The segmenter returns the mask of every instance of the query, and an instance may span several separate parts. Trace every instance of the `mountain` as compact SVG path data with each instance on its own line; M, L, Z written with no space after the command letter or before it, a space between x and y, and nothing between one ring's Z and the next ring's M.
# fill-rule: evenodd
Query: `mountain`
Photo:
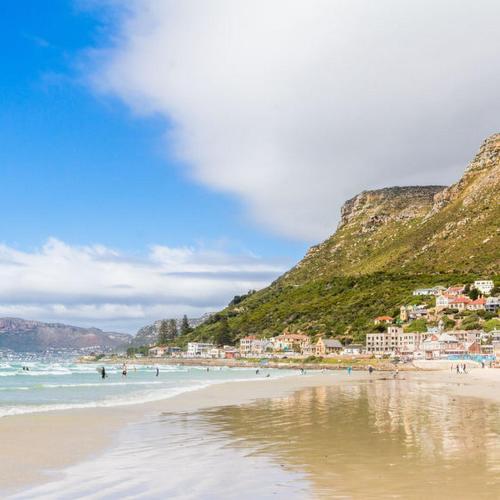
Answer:
M16 318L0 318L0 349L10 349L17 352L42 352L48 350L112 350L122 345L130 339L130 335L119 333L105 332L96 328L85 328L55 323L46 323Z
M157 341L159 333L159 329L162 321L166 320L156 320L153 324L147 325L139 329L135 336L131 339L129 339L128 345L131 347L137 347L154 345ZM212 313L207 313L199 318L188 318L188 323L191 328L195 328L205 322L210 317ZM179 332L181 327L182 319L175 319Z
M459 181L449 187L435 186L395 187L363 192L346 202L342 208L340 223L335 233L322 243L311 248L300 262L268 287L246 297L236 305L229 306L196 329L190 338L215 339L227 318L232 335L236 339L246 334L275 335L285 331L302 331L311 335L322 334L361 340L372 325L372 319L381 314L397 315L399 305L416 300L411 293L415 287L468 282L481 277L498 277L500 262L500 134L495 134L485 141Z

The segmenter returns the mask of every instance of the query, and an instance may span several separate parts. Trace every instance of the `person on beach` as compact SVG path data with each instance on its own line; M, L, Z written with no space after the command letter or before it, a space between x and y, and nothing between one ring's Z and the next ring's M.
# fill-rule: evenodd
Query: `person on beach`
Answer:
M350 377L352 371L352 367L350 366L348 366L347 369L347 373Z
M460 366L457 362L456 369L456 373L459 374L460 374Z
M397 367L393 375L394 380L395 379L398 377L399 371Z
M370 376L374 370L375 369L371 366L373 365L369 365L368 369Z
M466 367L466 363L464 363L463 366L463 373L466 374L467 372Z

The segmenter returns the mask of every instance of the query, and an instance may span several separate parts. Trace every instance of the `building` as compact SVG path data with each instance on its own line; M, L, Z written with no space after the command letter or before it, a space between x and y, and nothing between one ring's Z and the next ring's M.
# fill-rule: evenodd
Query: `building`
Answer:
M478 290L481 294L484 294L489 295L493 289L494 288L494 284L493 280L477 280L475 281L474 282L473 287Z
M475 311L480 310L485 310L486 300L485 298L480 297L479 299L473 300L466 304L466 309L469 310Z
M485 306L485 310L489 312L497 312L500 308L500 298L498 297L487 297L486 300Z
M272 349L272 342L267 339L259 339L254 336L247 336L240 339L240 344L239 351L242 356L258 356L263 355L267 351Z
M274 338L274 350L278 351L301 352L304 346L309 343L309 339L308 335L298 334L285 333Z
M168 354L169 350L168 351L168 347L153 347L148 350L148 355L151 357L158 357L156 358L162 357Z
M459 310L457 311L462 311L466 309L468 304L469 304L473 301L471 299L463 295L457 295L443 294L436 297L436 310L438 311L449 308Z
M322 356L332 354L339 354L343 351L343 346L339 340L335 339L328 339L320 338L316 345L316 355Z
M346 346L345 346L342 352L343 355L352 355L350 356L360 355L363 353L364 347L362 344L350 344Z
M404 332L402 328L394 326L390 326L387 332L367 334L366 341L366 349L368 353L377 354L389 354L394 353L407 355L412 354L420 348L421 338L421 333L414 333Z
M425 305L410 305L406 306L400 306L400 317L401 321L406 322L410 320L413 320L422 318L426 318L428 315L428 311Z
M463 285L456 285L448 288L445 293L450 296L459 296L463 294L465 290L465 286Z
M423 296L434 295L434 288L420 288L418 289L417 289L412 292L413 296Z
M210 357L210 351L215 347L214 344L210 343L190 342L187 348L187 357Z
M374 324L378 325L381 324L391 324L394 320L395 319L389 316L380 316L374 319Z

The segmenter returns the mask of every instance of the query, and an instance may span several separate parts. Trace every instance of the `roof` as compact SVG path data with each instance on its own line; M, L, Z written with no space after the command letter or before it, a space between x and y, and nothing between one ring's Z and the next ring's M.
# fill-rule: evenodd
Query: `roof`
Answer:
M343 346L340 341L339 341L336 339L321 339L325 347L332 348L343 348Z
M471 301L470 304L478 305L482 305L486 304L486 299L482 298L478 298L478 299Z
M380 316L376 318L375 319L375 320L384 321L392 321L393 319L392 317L388 316Z
M453 342L453 343L457 342L457 338L454 336L444 333L440 335L439 336L438 338L439 342L445 342L449 343Z
M467 297L457 297L451 300L451 304L462 303L463 303L467 304L473 302Z

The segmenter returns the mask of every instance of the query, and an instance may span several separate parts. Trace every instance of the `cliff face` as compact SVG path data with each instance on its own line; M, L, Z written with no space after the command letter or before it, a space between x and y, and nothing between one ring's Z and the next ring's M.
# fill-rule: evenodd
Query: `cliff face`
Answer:
M414 287L470 281L485 276L496 277L500 272L500 134L495 134L485 141L459 181L448 188L440 186L396 187L363 192L347 201L342 208L340 223L336 232L321 244L312 247L298 264L267 288L245 299L237 309L229 307L220 314L227 316L236 336L246 333L275 335L285 328L313 333L334 334L353 333L359 337L370 327L372 318L381 314L396 314L398 305L412 298L411 291ZM198 328L196 333L207 338L218 325L213 323Z
M365 233L372 231L379 225L392 222L405 221L425 215L433 205L435 196L446 188L445 186L413 186L411 187L393 187L363 192L344 203L341 212L341 219L338 230L350 224L359 223Z
M127 334L106 332L96 328L84 328L55 323L46 323L15 318L0 318L0 348L9 349L19 352L41 352L51 349L89 349L94 348L98 350L104 349L110 350L122 345L130 338Z

